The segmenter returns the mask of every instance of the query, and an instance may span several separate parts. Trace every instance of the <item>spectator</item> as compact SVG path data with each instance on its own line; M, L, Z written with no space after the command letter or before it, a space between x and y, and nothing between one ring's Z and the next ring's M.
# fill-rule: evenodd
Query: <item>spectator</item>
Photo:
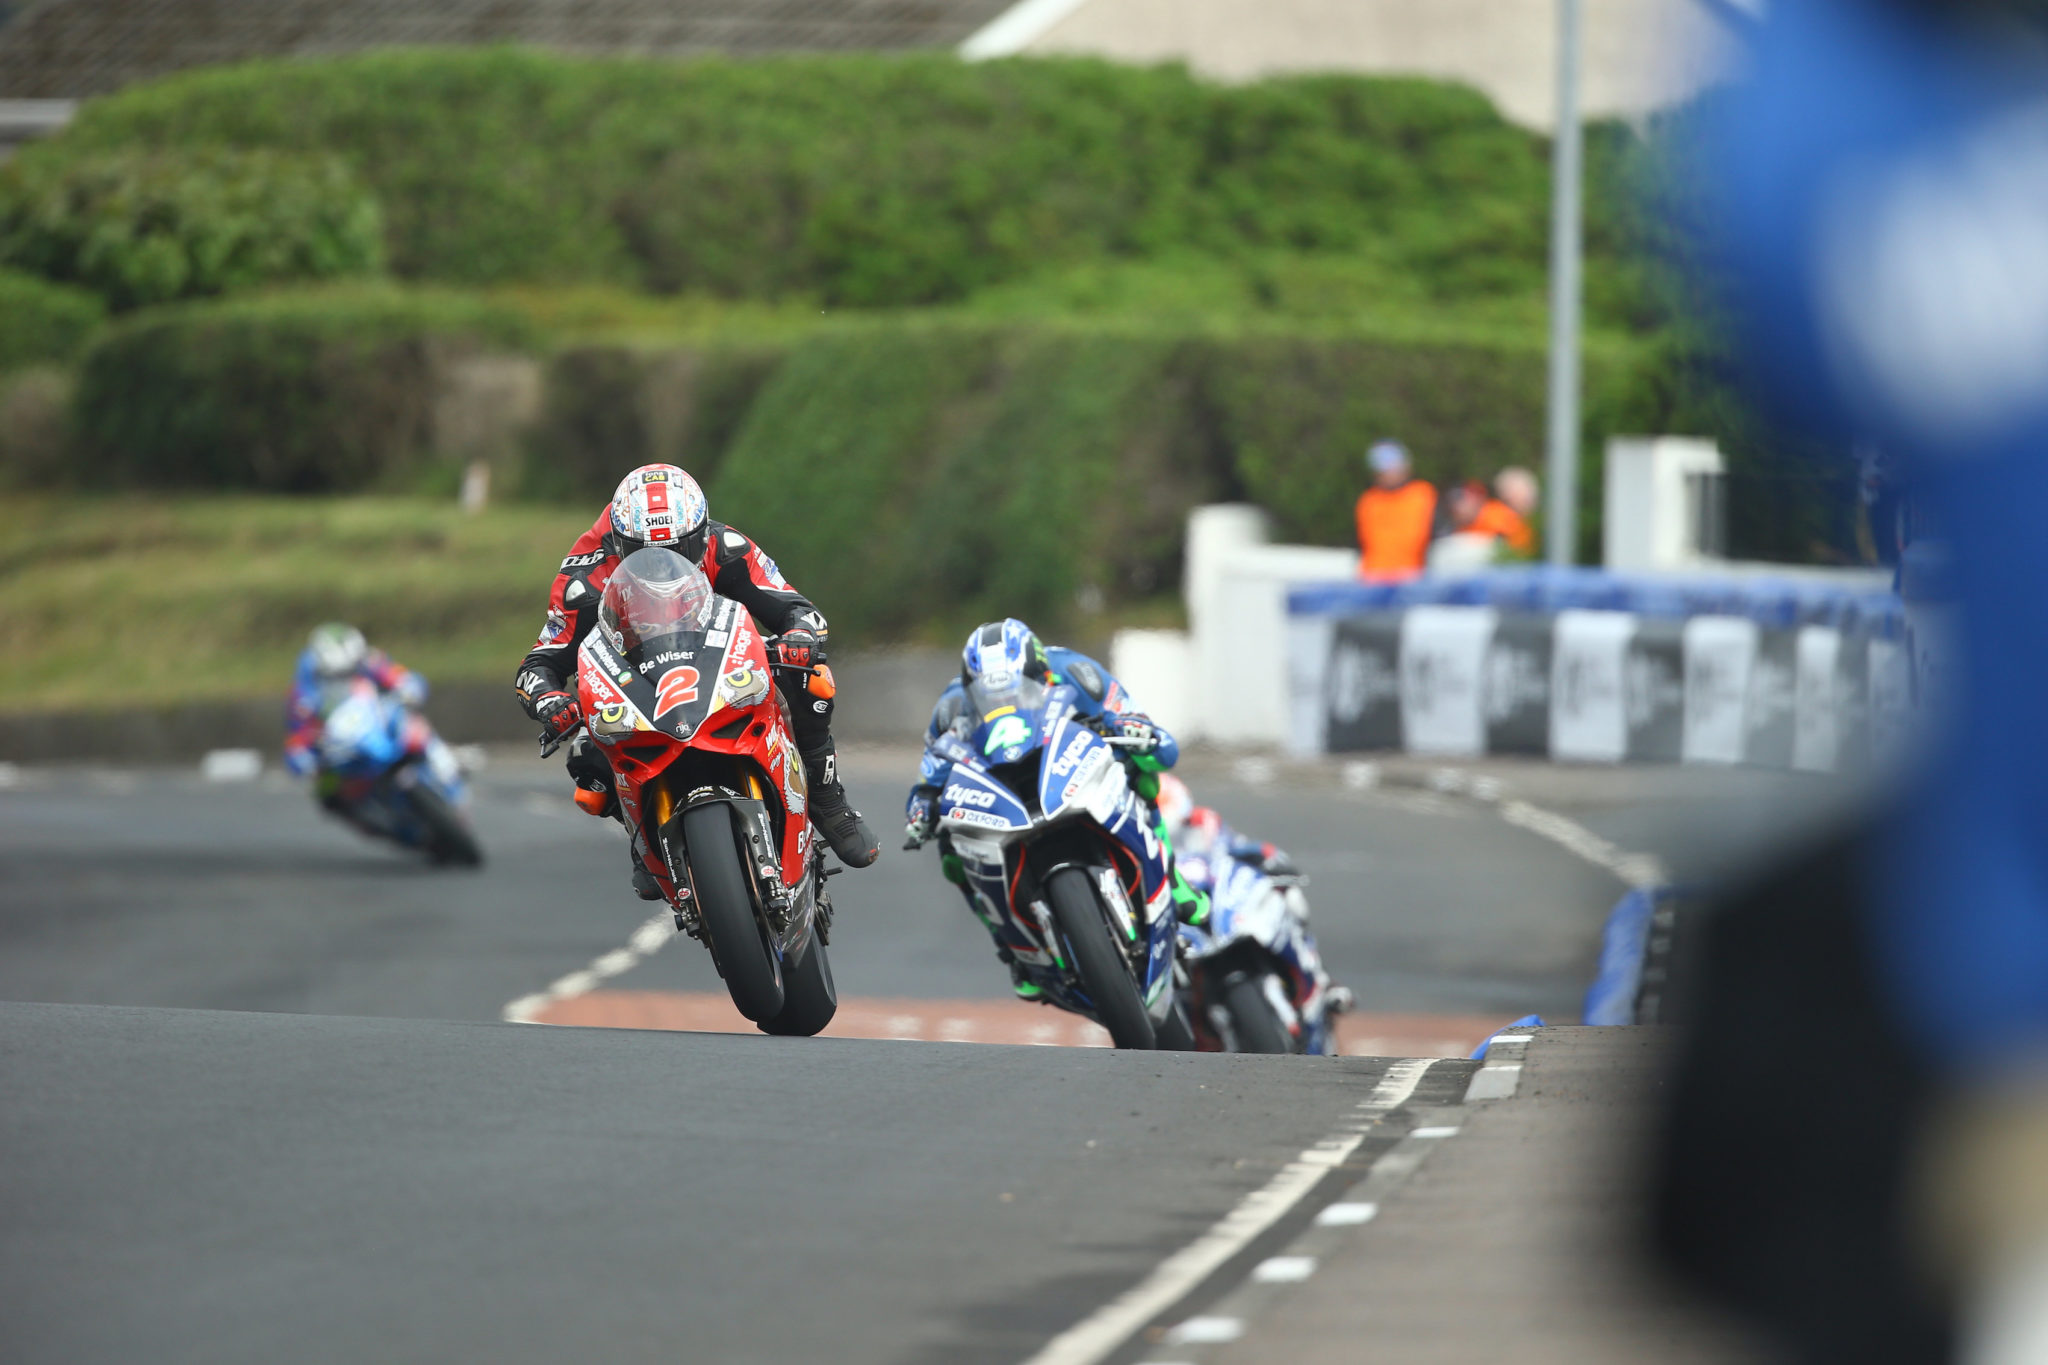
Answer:
M1530 558L1535 552L1535 537L1529 522L1537 503L1537 483L1532 473L1517 466L1501 470L1494 480L1494 496L1488 497L1483 487L1475 482L1468 485L1477 504L1469 521L1461 529L1470 533L1494 536L1504 542L1514 558Z
M1437 494L1433 485L1413 477L1409 453L1397 442L1383 440L1371 447L1367 457L1373 481L1357 501L1355 515L1361 556L1359 573L1368 580L1394 580L1418 575L1424 568L1437 507Z

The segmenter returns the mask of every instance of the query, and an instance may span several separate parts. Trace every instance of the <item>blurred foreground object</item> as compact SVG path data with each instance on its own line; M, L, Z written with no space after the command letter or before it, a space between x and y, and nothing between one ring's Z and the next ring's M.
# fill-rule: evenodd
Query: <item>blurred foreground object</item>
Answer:
M1711 933L1665 1169L1664 1238L1682 1266L1782 1335L1803 1360L1944 1360L1950 1353L1920 1305L1954 1304L1967 1360L2044 1360L2039 1317L2048 1303L2048 1201L2033 1192L2048 1164L2048 771L2048 712L2037 700L2048 659L2048 609L2036 520L2048 483L2048 10L2036 4L1804 0L1773 5L1757 39L1754 81L1733 95L1717 127L1721 246L1743 281L1750 369L1793 416L1838 438L1875 441L1908 472L1916 508L1947 533L1956 666L1924 763L1870 836L1833 849L1740 902ZM1788 1088L1784 1049L1803 1046L1819 1060ZM1854 1101L1815 1092L1851 1086Z

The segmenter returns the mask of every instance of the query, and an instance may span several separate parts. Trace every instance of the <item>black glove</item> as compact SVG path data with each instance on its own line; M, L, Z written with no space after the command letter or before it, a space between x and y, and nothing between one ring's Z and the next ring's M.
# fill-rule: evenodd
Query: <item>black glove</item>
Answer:
M785 665L807 669L821 662L823 658L822 646L818 635L808 627L798 625L784 632L780 637L777 647L779 661Z
M574 730L583 720L577 700L565 692L554 691L534 699L531 708L532 715L545 726L553 737L559 738Z

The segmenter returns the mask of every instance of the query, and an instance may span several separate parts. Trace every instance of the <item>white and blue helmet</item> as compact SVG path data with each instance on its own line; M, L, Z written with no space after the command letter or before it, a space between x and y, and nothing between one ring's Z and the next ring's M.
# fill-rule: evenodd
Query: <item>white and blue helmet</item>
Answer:
M997 689L1010 686L1024 679L1043 680L1050 669L1045 649L1036 635L1026 624L1013 617L977 627L969 636L962 655L962 683L967 686L979 682Z

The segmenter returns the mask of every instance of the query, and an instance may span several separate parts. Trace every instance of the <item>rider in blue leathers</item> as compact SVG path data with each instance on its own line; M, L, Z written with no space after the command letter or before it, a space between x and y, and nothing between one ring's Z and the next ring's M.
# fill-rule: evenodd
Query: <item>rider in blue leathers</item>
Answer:
M1130 742L1121 752L1135 770L1133 789L1151 803L1161 838L1170 845L1170 834L1157 815L1158 774L1174 766L1180 754L1175 737L1135 707L1128 693L1110 672L1088 656L1062 646L1045 646L1024 622L1008 618L975 628L962 651L962 673L945 687L933 710L917 783L911 788L906 805L906 849L915 849L931 838L938 818L937 799L951 777L952 761L933 748L943 735L970 733L982 718L971 714L966 687L970 681L1021 675L1051 684L1068 683L1076 693L1076 712L1104 732ZM1208 912L1208 899L1175 871L1172 893L1182 920L1199 924ZM965 878L941 841L942 866L948 879L965 888ZM1022 998L1037 999L1039 989L1017 976L1016 989Z
M297 777L317 776L314 793L322 805L335 809L339 784L332 774L320 772L318 747L324 724L326 699L342 686L360 677L382 692L394 695L407 707L416 709L425 702L429 687L423 677L368 646L360 630L342 623L327 623L315 629L299 659L287 706L284 760L287 770Z

